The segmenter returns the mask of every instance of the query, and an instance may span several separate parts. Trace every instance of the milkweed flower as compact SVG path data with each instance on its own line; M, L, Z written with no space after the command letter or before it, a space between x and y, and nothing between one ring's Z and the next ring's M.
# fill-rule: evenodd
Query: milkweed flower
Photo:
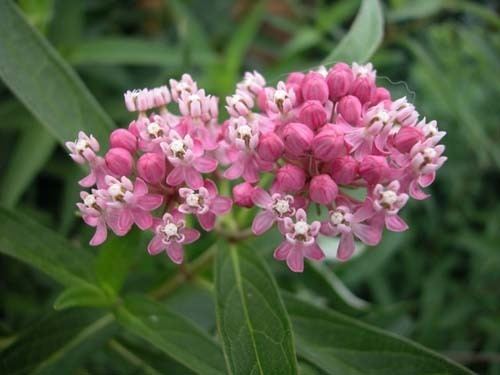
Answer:
M90 244L98 245L105 241L109 230L122 237L135 225L142 230L155 232L147 250L154 255L165 251L175 264L184 261L184 247L200 238L200 231L186 226L188 222L207 232L225 227L217 225L217 218L234 210L255 209L255 216L251 220L251 234L258 236L276 227L283 239L273 255L296 273L304 270L304 259L320 260L325 257L317 239L323 236L340 238L336 257L343 262L354 255L357 240L371 247L381 242L384 230L399 232L409 229L401 213L410 198L421 200L429 196L425 189L434 182L437 172L447 160L441 140L445 135L434 120L428 121L406 97L393 98L388 90L377 85L377 73L372 63L364 64L339 62L330 68L322 67L304 72L292 72L276 85L269 85L261 74L255 71L245 73L233 92L225 96L225 121L219 121L219 98L208 93L187 73L158 87L127 91L124 95L126 108L137 115L126 128L116 129L109 136L110 147L100 156L100 145L93 136L80 132L75 141L66 143L71 158L77 163L88 166L90 173L78 183L89 190L81 193L82 202L77 203L83 222L96 229ZM357 200L347 192L361 188L365 193ZM232 192L232 197L221 196L218 190ZM313 212L320 216L315 220L307 221Z

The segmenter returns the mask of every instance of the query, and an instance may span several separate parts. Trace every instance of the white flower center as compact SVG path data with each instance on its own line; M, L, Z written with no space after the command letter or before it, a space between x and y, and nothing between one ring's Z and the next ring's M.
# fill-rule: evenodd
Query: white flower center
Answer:
M331 223L334 225L338 225L343 223L345 218L344 214L342 212L336 211L337 212L333 212L330 217Z
M304 236L308 233L309 229L309 225L304 221L299 221L294 224L294 228L295 234Z
M240 138L251 137L252 133L252 130L250 126L246 125L240 125L238 128L238 134Z
M368 75L369 71L369 69L365 66L360 66L358 69L358 76L364 77L364 76Z
M194 193L190 193L186 198L186 202L189 206L194 207L200 206L199 205L199 203L200 199L199 194Z
M175 140L171 142L170 147L171 151L176 154L184 151L184 144L182 140Z
M391 206L396 203L398 199L398 195L393 191L392 190L388 190L381 193L382 197L381 198L381 203L382 205Z
M422 153L425 159L429 160L429 161L433 159L437 156L436 150L433 148L428 147L430 148L425 148Z
M89 144L86 140L82 139L79 139L76 143L75 148L78 153L80 153L84 151L88 146L89 148Z
M93 194L89 194L84 198L84 202L85 206L89 207L90 209L95 203L96 205L96 199L94 195Z
M108 192L111 196L113 200L118 201L122 199L124 194L126 191L125 187L120 183L115 183L110 186L109 186L107 190Z
M153 123L148 124L147 129L148 133L153 136L157 138L162 130L160 126L155 122L151 122Z
M378 119L382 122L385 123L390 119L389 114L385 111L379 111L377 114Z
M274 101L277 102L282 102L289 97L286 91L282 90L277 90L274 95Z
M172 223L167 223L162 229L163 232L167 237L168 238L175 236L178 234L178 228L176 224Z
M279 199L274 203L273 207L281 216L289 211L289 204L288 200L284 199Z

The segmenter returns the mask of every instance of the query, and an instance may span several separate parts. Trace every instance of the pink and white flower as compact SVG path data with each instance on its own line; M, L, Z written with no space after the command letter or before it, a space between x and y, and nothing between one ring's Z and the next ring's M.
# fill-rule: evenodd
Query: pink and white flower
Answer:
M200 233L196 229L187 228L183 215L176 210L171 213L165 213L160 221L154 228L155 235L154 236L148 245L148 252L152 255L156 255L165 250L169 257L174 263L179 264L183 262L184 256L184 250L183 246L194 242L200 237Z
M200 224L205 231L210 231L214 228L216 219L217 216L227 214L230 210L232 205L232 201L230 198L219 196L216 185L210 180L205 180L203 186L196 190L188 188L179 188L179 195L183 200L178 209L181 213L188 214L195 214Z
M153 219L151 212L160 206L163 201L162 195L148 193L148 189L147 185L141 178L137 178L133 184L131 180L124 176L120 179L110 176L106 176L106 189L102 189L97 191L98 196L104 201L107 209L107 222L110 227L117 235L122 236L129 232L134 223L142 230L149 229L153 223Z
M322 250L317 243L317 238L321 225L319 221L313 221L310 225L307 221L307 213L302 209L298 209L295 215L295 222L289 217L285 217L284 224L285 239L276 249L274 253L274 258L281 261L285 260L289 268L294 272L303 272L304 266L304 257L309 259L318 261L323 260L325 256Z
M322 222L321 229L321 234L328 236L340 236L340 239L337 251L337 258L344 261L349 259L355 251L355 246L354 237L358 238L365 244L373 246L378 244L381 239L381 231L375 226L363 223L364 219L351 210L347 205L341 205L330 211L328 221Z
M203 184L203 180L202 173L211 173L217 168L217 160L205 155L205 151L202 143L197 140L193 140L189 134L182 137L175 131L171 131L169 135L169 140L160 144L164 153L174 168L167 176L166 181L170 186L176 186L180 185L184 182L193 189L199 189Z
M255 216L252 226L252 232L256 235L260 235L270 229L275 222L281 223L287 217L295 215L294 199L292 195L278 193L270 194L262 188L254 188L254 189L251 195L252 200L255 205L263 209L262 211Z

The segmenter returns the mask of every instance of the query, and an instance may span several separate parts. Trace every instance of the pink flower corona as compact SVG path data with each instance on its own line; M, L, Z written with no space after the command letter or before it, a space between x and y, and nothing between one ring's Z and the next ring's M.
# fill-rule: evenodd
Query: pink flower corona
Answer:
M409 227L400 214L410 197L420 201L430 196L424 190L435 181L437 170L446 162L445 147L439 143L446 133L439 130L435 121L427 121L405 97L393 99L387 89L377 86L377 72L372 65L337 63L328 70L324 67L308 72L292 72L275 86L268 85L264 77L256 71L245 73L243 79L223 101L207 92L188 74L157 88L126 91L124 95L126 108L137 115L127 127L114 130L109 137L110 147L100 156L100 145L93 136L80 132L76 141L66 143L71 158L78 164L88 165L90 173L79 182L87 191L80 192L82 201L77 206L85 223L96 230L89 244L98 245L105 241L109 230L119 236L127 234L135 225L141 230L154 232L147 250L152 256L164 251L175 264L184 261L184 247L198 239L203 231L220 230L219 236L228 235L227 226L239 232L229 234L233 240L248 232L239 226L245 220L253 235L262 235L275 225L284 240L273 252L276 259L282 261L294 272L303 272L305 259L320 261L326 257L318 242L320 236L340 238L336 257L344 262L355 254L356 240L373 247L381 241L384 229L400 233ZM242 213L229 218L231 222L216 224L220 216L244 209L259 209L253 219ZM362 188L364 199L358 199L348 192ZM219 121L219 109L225 109L224 121ZM321 216L315 220L307 220L308 214ZM219 195L232 190L232 198Z

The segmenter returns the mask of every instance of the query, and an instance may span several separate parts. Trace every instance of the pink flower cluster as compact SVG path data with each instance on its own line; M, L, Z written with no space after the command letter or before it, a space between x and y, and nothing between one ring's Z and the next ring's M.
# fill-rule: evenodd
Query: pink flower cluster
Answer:
M214 229L216 216L230 212L233 202L240 207L259 207L260 211L253 220L252 233L261 235L276 224L284 239L273 254L276 259L285 261L292 271L302 272L305 258L321 261L325 256L317 241L320 235L340 238L337 254L339 260L349 260L355 249L355 237L368 246L380 243L383 228L400 233L409 227L398 213L411 197L421 201L429 196L422 190L433 182L437 171L446 160L443 145L438 144L445 132L439 131L435 121L427 122L404 97L393 101L387 89L376 86L376 73L371 64L363 65L338 63L328 70L324 68L306 73L294 72L275 87L269 87L259 72L246 73L243 81L237 84L235 94L226 98L226 108L229 118L220 125L218 121L218 99L207 94L185 73L180 81L170 80L170 86L126 92L125 99L127 109L139 114L127 129L117 129L110 135L110 148L103 158L96 155L99 145L93 137L80 133L77 141L66 143L76 163L88 163L92 172L79 183L85 187L94 187L90 193L82 191L78 206L86 223L97 228L91 244L96 245L104 242L108 227L117 235L125 235L135 223L142 230L151 229L155 234L147 249L153 255L165 250L175 263L183 261L182 245L195 241L201 234L195 229L186 227L186 215L193 214L206 232ZM215 184L223 179L244 181L232 186L233 200L219 195ZM316 221L307 220L308 212L322 209L328 214ZM348 192L359 188L366 192L363 200L356 199ZM262 186L265 174L274 176L270 186ZM177 107L176 114L168 109L175 103ZM152 214L162 212L162 220Z

